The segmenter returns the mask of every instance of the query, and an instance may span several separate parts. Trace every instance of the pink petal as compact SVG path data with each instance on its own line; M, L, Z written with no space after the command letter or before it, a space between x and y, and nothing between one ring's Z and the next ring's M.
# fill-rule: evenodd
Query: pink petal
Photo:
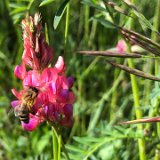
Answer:
M34 70L30 71L29 71L25 77L23 81L23 86L35 86L35 87L40 85L41 81L40 80L40 75L38 71Z
M71 118L73 113L73 106L71 104L67 104L63 107L63 111L66 116L66 117Z
M126 44L124 40L119 40L117 45L116 48L118 52L122 53L126 52L127 48Z
M59 76L56 81L56 84L57 90L64 89L69 89L69 84L67 78L63 75L64 76Z
M18 97L16 98L21 99L22 96L24 92L24 90L23 90L19 92L15 89L11 89L11 91L15 97Z
M58 112L57 112L54 104L50 104L44 107L46 108L44 109L45 111L46 118L50 121L55 121L55 120L58 116Z
M17 65L15 68L14 73L17 78L22 79L25 77L26 72L25 65L23 64L19 66Z
M66 127L72 127L73 123L73 119L71 118L67 119L69 118L67 118L63 119L60 123L62 123L60 124Z
M26 43L24 47L25 47L22 57L22 62L32 68L33 68L33 61L30 60L32 60L31 55L31 49L29 48L31 48L29 43L31 42L25 42L26 40L24 37L24 42Z
M41 79L42 83L44 83L52 81L56 81L58 75L57 70L56 70L53 68L48 68L44 69L41 75Z
M64 65L64 60L62 56L59 56L57 61L55 65L55 67L58 71L59 73L64 71L65 63Z
M69 91L67 89L64 89L60 90L60 91L57 96L58 96L58 100L63 103L64 102L66 102L68 100L69 96Z
M21 122L23 129L27 131L31 131L35 130L38 126L40 122L38 117L30 114L30 116L29 123L25 124L27 123Z
M14 108L20 104L22 102L19 100L13 100L15 101L11 101L11 106Z
M67 102L73 104L74 103L76 98L73 92L70 92L69 95L69 102Z
M39 40L43 42L40 43L42 58L41 59L41 67L44 68L48 67L49 63L52 61L53 55L53 49L49 46L48 45L45 41L44 38L44 36L39 37L43 39L41 39Z
M46 89L46 93L47 91L48 89L48 94L53 94L55 95L57 90L57 87L55 82L51 82L53 83L49 83L47 88ZM52 95L48 95L50 96Z

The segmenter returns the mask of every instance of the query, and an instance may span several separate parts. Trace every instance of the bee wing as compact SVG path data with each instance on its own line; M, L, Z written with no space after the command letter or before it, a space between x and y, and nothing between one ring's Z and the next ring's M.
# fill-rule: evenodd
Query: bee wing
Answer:
M18 117L19 109L20 105L17 105L14 109L14 113L16 117Z
M9 110L7 114L9 117L13 112L15 116L18 117L18 111L19 105L14 108L9 109Z
M10 116L14 111L13 107L12 109L11 107L8 112L7 110L7 115Z

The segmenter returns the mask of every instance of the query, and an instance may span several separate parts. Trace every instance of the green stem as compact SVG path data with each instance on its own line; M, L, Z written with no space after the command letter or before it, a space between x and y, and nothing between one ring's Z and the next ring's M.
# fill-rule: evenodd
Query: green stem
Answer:
M118 97L116 89L112 94L111 103L110 116L109 115L110 119L110 122L114 116L113 115L115 114L117 102L117 95ZM115 68L114 73L114 83L118 77L119 69Z
M136 79L137 78L133 75L130 75L131 79L132 91L134 100L134 104L136 116L136 119L141 119L142 117L142 111L140 109L140 103L139 94L138 85ZM141 139L138 139L139 153L140 160L146 160L145 149L145 141L142 137ZM132 60L130 58L128 61L128 64L130 68L134 68L134 64ZM137 130L143 130L143 128L142 124L138 124L137 128L139 129Z
M57 155L58 151L58 142L57 137L58 139L57 135L58 136L56 131L54 127L52 127L52 134L53 148L53 158L54 156L53 160L58 160L58 153Z
M68 2L66 10L66 18L65 29L64 42L64 56L66 53L67 39L68 35L69 23L69 15L70 9L70 5Z
M156 7L157 5L155 12L153 23L154 28L157 30L159 30L160 22L159 23L160 13L160 9L159 11L160 5L160 0L157 0L157 4ZM157 59L155 59L155 76L158 76L159 74L159 60ZM158 39L157 32L156 34L153 30L152 32L152 39L155 41L159 40ZM155 124L157 125L157 132L159 139L160 137L160 123ZM155 87L158 88L159 88L158 82L155 82ZM159 106L160 105L156 106L159 107ZM158 111L158 108L157 109Z
M154 16L153 21L153 25L156 30L158 30L160 25L159 18L160 20L160 9L159 11L160 5L160 0L157 0L157 3ZM155 61L154 59L155 65L154 64L155 73L154 71L155 75L156 76L158 77L159 69L158 70L159 66L159 57L156 56L154 57ZM159 104L157 104L154 106L153 107L152 111L150 108L149 117L152 117L156 115L158 110ZM156 32L152 31L151 38L151 39L155 41L155 42L158 41L158 36ZM160 137L160 123L156 123L157 127L157 132L159 139ZM150 70L154 69L153 68L152 62L153 64L153 62L150 58L150 64L149 64L151 69ZM150 130L151 125L149 122L146 126L146 129L149 130ZM155 87L159 88L158 83L159 82L155 82ZM151 88L148 88L147 92L146 90L145 92L147 93L148 89L150 92Z
M62 140L61 135L58 135L58 160L62 159L61 158L61 142Z
M85 6L85 20L84 18L85 22L85 27L84 25L85 29L84 27L85 31L85 42L88 43L89 33L89 14L90 10L88 6Z
M134 104L136 116L136 119L138 119L142 118L142 112L140 108L140 100L139 95L138 84L135 76L134 75L130 75L131 80L132 90L134 100ZM142 160L146 160L145 147L145 140L144 138L140 138L138 139L139 155L139 159ZM130 68L134 68L134 63L132 59L128 59L128 64ZM130 24L130 29L133 29L134 27L134 23L133 19L131 19ZM139 130L143 130L143 126L142 124L138 124L137 129ZM128 45L128 50L130 54L131 52L131 47L132 46ZM130 1L134 4L135 2L135 0Z
M59 129L58 127L55 123L53 127L52 125L52 133L53 147L53 154L54 160L60 160L61 158L61 149L62 147L63 151L65 154L67 160L70 160L69 156L66 149L62 139L60 127Z

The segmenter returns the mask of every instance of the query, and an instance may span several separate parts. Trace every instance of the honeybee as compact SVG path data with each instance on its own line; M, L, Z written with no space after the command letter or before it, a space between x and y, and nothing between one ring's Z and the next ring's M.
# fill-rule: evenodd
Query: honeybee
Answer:
M29 124L29 113L35 114L34 113L33 106L37 96L38 96L38 89L34 87L28 87L30 88L26 89L22 97L22 101L20 105L18 105L15 109L15 115L19 117L20 121L22 121L27 124L28 122Z

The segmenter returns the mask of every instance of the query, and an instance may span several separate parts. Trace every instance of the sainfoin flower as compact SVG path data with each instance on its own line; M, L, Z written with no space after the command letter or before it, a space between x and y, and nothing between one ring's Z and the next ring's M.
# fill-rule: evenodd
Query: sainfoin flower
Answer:
M120 53L125 53L127 49L127 46L124 40L120 39L122 40L119 40L116 46L117 51Z
M26 130L31 131L37 128L39 124L45 121L68 127L72 126L73 118L73 111L72 107L75 100L75 97L71 89L74 81L72 77L65 77L65 71L66 67L65 66L63 57L59 56L57 62L53 67L49 67L49 65L53 56L53 50L46 42L42 31L42 27L40 17L37 13L34 18L28 17L22 21L23 26L23 30L24 50L22 58L22 64L15 67L14 73L16 77L22 80L23 89L19 92L12 88L12 92L17 98L17 100L12 101L11 104L15 111L25 106L31 108L26 111L21 111L21 121L22 127ZM29 92L29 89L37 91L35 98L33 98L34 93ZM25 116L29 111L29 122L26 121ZM30 66L30 70L26 70L26 66Z

